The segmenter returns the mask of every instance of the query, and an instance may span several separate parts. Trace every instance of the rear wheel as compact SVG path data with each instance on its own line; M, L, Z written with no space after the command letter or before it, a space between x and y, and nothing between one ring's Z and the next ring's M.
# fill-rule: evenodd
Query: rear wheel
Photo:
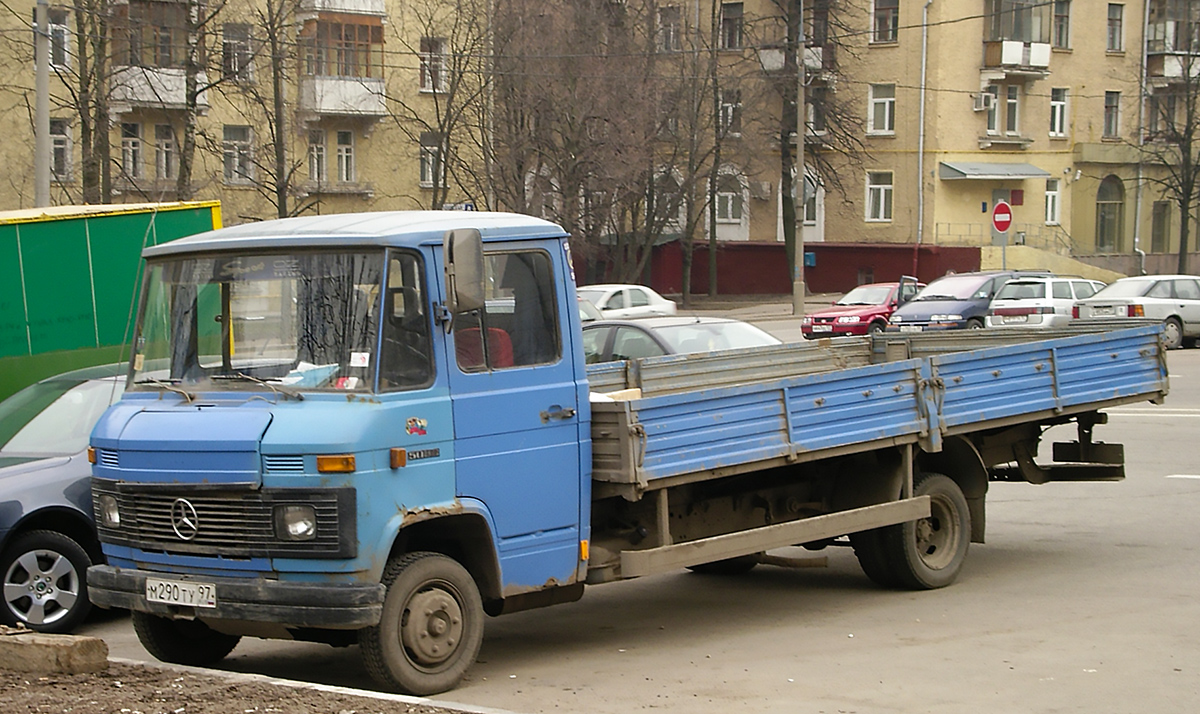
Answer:
M881 585L917 590L941 588L951 584L957 577L965 560L970 540L971 524L967 501L957 483L946 476L935 473L922 473L914 481L914 495L931 497L931 514L926 518L856 534L851 539L860 563L869 578Z
M135 610L132 614L132 623L139 640L148 652L159 660L169 663L196 666L207 666L220 661L234 649L240 640L238 636L219 633L198 620L174 620Z
M417 552L390 560L384 572L383 582L387 589L380 624L359 631L359 640L364 666L375 681L385 687L415 695L428 695L447 691L458 684L474 661L482 643L484 614L481 597L472 576L456 561L439 553Z
M1169 317L1164 322L1163 341L1166 349L1172 350L1180 348L1183 344L1183 333L1182 326L1178 318L1174 317Z

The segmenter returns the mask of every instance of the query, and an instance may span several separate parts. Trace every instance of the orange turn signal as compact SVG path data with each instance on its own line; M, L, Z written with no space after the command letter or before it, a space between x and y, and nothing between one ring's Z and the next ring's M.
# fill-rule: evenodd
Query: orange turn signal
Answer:
M584 539L580 541L580 557L582 561L589 561L589 540Z
M87 459L90 464L97 464L97 456L95 448L90 445L87 449Z
M323 473L348 473L356 471L355 459L354 455L344 454L346 455L319 455L316 457L317 463L317 471Z
M399 447L395 447L390 450L390 465L392 469L402 468L402 467L406 466L407 457L407 453L406 449Z

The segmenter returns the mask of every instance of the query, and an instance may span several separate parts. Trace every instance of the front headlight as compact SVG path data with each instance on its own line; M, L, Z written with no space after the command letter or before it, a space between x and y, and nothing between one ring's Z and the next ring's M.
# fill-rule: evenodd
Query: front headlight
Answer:
M105 494L100 496L98 500L100 513L103 525L107 527L115 528L120 526L120 518L118 506L116 498L111 495Z
M963 318L961 314L935 314L930 317L931 322L942 322L961 321Z
M894 324L898 324L903 321L903 317L900 315L893 314L889 319L890 322Z
M288 505L275 505L274 510L274 528L276 539L287 541L306 541L315 539L317 531L315 508L310 505L290 504Z
M836 322L840 324L851 324L860 322L861 317L857 316L842 316L837 318Z

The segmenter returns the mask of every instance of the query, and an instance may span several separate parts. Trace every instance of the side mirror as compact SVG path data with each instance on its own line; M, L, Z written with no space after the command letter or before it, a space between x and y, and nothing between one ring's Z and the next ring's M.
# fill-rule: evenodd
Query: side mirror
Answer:
M446 283L448 307L451 314L459 314L485 308L485 275L481 234L477 229L459 229L447 231L444 237L445 278Z

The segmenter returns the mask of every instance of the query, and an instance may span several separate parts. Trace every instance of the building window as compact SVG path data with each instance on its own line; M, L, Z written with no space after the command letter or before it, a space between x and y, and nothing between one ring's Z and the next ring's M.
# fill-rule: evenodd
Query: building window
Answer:
M309 180L318 184L326 183L326 149L325 145L326 137L324 130L309 130L308 135L308 168Z
M1110 175L1101 182L1097 195L1096 222L1096 251L1103 253L1117 253L1122 251L1124 204L1124 188L1119 178Z
M155 125L155 146L156 178L160 180L172 180L178 178L178 152L173 127L168 124Z
M657 47L660 52L675 52L681 49L681 14L679 6L665 6L658 9L658 28Z
M898 38L898 12L899 0L874 0L873 7L873 21L872 42L896 42Z
M721 7L720 28L720 49L737 49L743 47L743 3L723 3Z
M1154 201L1152 210L1151 253L1165 253L1169 250L1170 220L1171 203L1165 201Z
M1103 122L1103 136L1106 138L1115 138L1119 136L1119 124L1120 114L1119 110L1120 96L1120 92L1112 91L1105 91Z
M182 67L186 58L187 4L180 2L158 2L143 0L129 0L127 5L116 5L113 11L117 14L114 44L118 63L152 68Z
M64 69L69 67L70 55L69 51L71 35L67 24L68 20L68 14L66 10L53 8L48 11L47 21L49 40L50 67ZM36 8L33 17L33 26L35 33L34 40L36 44L36 30L38 21Z
M348 23L314 20L306 22L300 36L303 53L303 63L305 74L313 76L356 78L382 78L383 50L382 26L378 18L371 18L375 22L367 22L365 17L363 22Z
M439 187L444 186L445 170L443 157L442 142L439 135L432 133L424 133L420 139L420 186L427 188Z
M998 118L999 114L998 105L999 87L996 85L990 85L983 91L991 96L991 100L986 111L987 134L995 134L999 133Z
M1058 179L1047 179L1045 185L1045 209L1044 214L1046 225L1059 225L1061 217L1061 203L1060 184Z
M249 25L241 24L225 24L222 29L222 67L223 77L228 80L242 82L248 82L252 80L252 58L251 29Z
M723 133L729 136L739 136L741 132L741 120L742 110L740 90L721 90L720 122Z
M870 110L868 120L868 133L875 134L894 134L895 126L895 84L872 84L869 90L869 96Z
M1147 131L1150 139L1164 138L1168 139L1173 136L1176 128L1175 120L1177 109L1177 103L1178 95L1172 91L1151 93L1148 98L1147 125Z
M1107 27L1107 50L1111 52L1120 52L1124 50L1123 39L1123 14L1124 4L1108 4Z
M741 182L737 176L732 174L722 174L718 179L716 195L717 207L717 223L741 223L743 216L743 188Z
M1067 88L1051 88L1050 109L1049 135L1053 137L1066 137L1067 99Z
M814 87L807 94L807 119L809 135L824 135L827 130L827 114L830 102L829 91L827 87Z
M251 127L245 126L224 125L223 130L223 158L224 180L229 183L246 183L251 181L253 177L251 136Z
M1020 106L1019 87L1016 85L1008 85L1006 88L1006 104L1005 108L1006 128L1006 133L1010 135L1015 135L1019 134L1019 112Z
M121 144L122 154L121 171L124 177L128 179L137 179L142 177L142 146L141 125L136 123L121 123L121 130L122 143Z
M1070 47L1070 0L1055 0L1053 10L1052 44L1054 48L1066 49Z
M70 181L72 177L72 156L70 128L68 120L58 119L51 119L49 123L49 131L51 142L51 162L50 167L54 180L61 183Z
M867 211L866 220L875 222L892 221L893 185L893 172L869 172L867 183Z
M445 38L422 37L420 41L420 90L425 91L445 91L446 87L445 67L446 61L446 42Z
M814 226L817 224L818 214L818 207L817 196L819 189L819 185L816 177L809 175L805 180L803 192L806 197L802 207L802 221L803 225Z
M354 146L353 132L349 131L338 131L336 136L337 144L337 163L338 181L344 183L351 183L356 180Z

